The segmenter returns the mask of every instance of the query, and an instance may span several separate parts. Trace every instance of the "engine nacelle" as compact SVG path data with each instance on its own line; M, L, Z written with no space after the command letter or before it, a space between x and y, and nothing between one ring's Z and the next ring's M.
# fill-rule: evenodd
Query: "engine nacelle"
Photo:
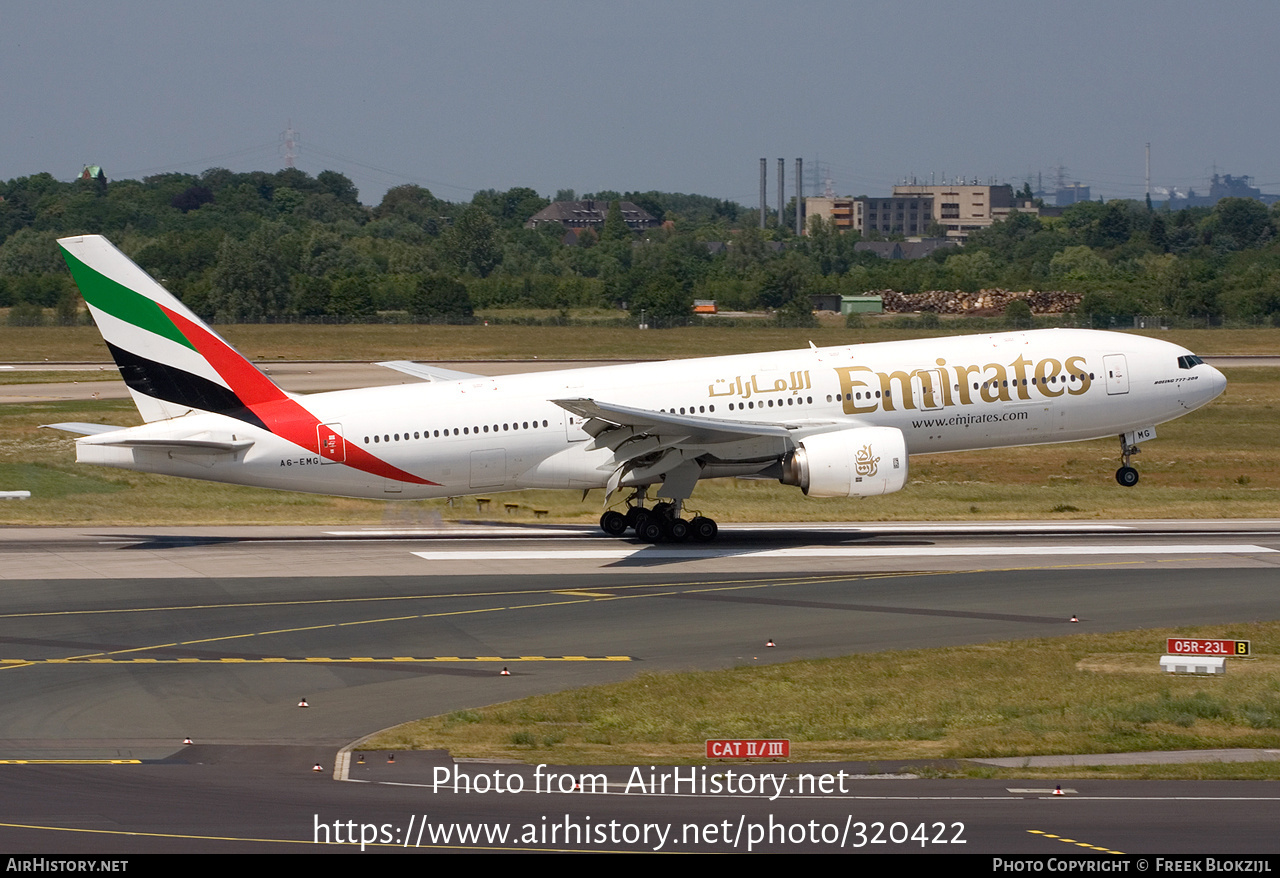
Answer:
M801 487L806 495L818 497L845 497L881 495L901 490L905 485L908 474L908 458L903 431L890 427L862 427L812 435L801 441L796 449L782 460L782 483Z

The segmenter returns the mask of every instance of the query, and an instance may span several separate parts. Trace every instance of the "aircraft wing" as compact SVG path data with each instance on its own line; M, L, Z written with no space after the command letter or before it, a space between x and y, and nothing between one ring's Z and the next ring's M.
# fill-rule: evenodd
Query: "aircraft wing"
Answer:
M439 367L408 361L385 361L374 364L387 368L398 371L429 382L445 382L486 377L477 374L445 369Z
M636 408L590 399L551 400L566 410L583 418L582 430L592 438L586 449L608 449L612 452L601 469L613 470L606 484L608 497L620 488L653 483L655 479L662 478L665 489L678 492L658 496L678 496L682 486L689 489L703 475L703 465L698 461L710 458L747 464L742 474L754 474L793 446L797 436L823 426L807 420L790 423L771 423L727 420L703 415L687 415Z
M583 426L585 431L595 437L601 438L613 428L627 428L633 435L648 434L683 437L679 444L689 446L709 445L761 437L789 438L802 424L785 424L721 420L700 415L684 415L630 407L589 399L552 400L570 412L587 419Z

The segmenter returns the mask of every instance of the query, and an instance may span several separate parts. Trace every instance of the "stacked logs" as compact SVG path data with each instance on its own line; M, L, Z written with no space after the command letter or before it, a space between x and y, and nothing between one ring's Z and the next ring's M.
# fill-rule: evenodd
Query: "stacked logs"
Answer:
M866 295L877 295L882 298L884 311L892 313L931 312L942 314L964 314L1002 312L1010 302L1024 300L1035 314L1056 314L1073 312L1080 302L1081 294L1062 291L1012 291L1001 289L984 289L977 292L968 292L956 290L944 291L935 290L912 294L905 294L892 290L871 291Z

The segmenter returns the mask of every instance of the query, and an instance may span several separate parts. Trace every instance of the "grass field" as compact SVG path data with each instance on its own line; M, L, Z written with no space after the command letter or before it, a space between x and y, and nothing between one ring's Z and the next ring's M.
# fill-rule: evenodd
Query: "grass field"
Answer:
M960 332L980 331L970 324L945 322L938 331L871 328L856 330L828 324L813 329L725 328L710 325L647 331L620 327L434 326L402 325L220 325L215 328L249 359L259 362L278 360L353 360L412 359L416 360L563 359L662 359L688 357L712 352L722 354L805 348L811 341L820 346L947 336ZM110 362L109 354L95 327L0 327L0 357L5 362ZM1182 345L1199 354L1280 355L1280 329L1217 330L1176 330L1149 334Z
M42 383L74 383L116 381L120 380L120 374L115 368L104 366L93 370L37 370L33 369L13 370L0 370L0 386L8 385Z
M1159 428L1157 440L1145 444L1137 462L1143 480L1133 489L1121 489L1112 479L1119 458L1115 440L913 457L910 481L904 492L863 500L805 498L798 489L767 481L717 480L700 484L689 504L722 522L1145 518L1228 518L1273 517L1280 513L1280 455L1276 454L1275 429L1280 420L1280 368L1227 368L1227 394L1206 408ZM0 405L0 490L32 490L31 500L0 503L0 524L418 524L478 518L474 499L403 502L343 499L223 485L79 465L74 463L74 437L38 426L67 420L132 425L140 421L130 401L104 401ZM495 502L484 515L509 520L533 519L533 509L549 509L552 521L593 523L601 514L603 494L594 490L585 501L572 491L528 491L499 496L520 506L511 517Z
M624 683L585 688L429 718L390 729L361 744L368 749L446 748L456 757L501 757L554 764L675 764L701 762L703 741L721 738L790 738L792 761L818 761L1004 757L1242 747L1276 748L1280 737L1280 622L1184 629L1150 630L865 655L690 673L642 674ZM1158 659L1169 636L1249 639L1260 658L1230 660L1228 674L1216 678L1175 676L1159 672ZM1204 767L1139 769L1142 776L1199 776ZM1280 777L1280 763L1244 768L1248 776Z

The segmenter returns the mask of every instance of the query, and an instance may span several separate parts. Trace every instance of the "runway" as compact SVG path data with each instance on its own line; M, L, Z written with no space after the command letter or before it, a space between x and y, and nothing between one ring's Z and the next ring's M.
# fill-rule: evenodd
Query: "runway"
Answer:
M311 840L318 819L394 824L403 837L409 816L539 824L539 814L574 823L594 814L630 824L676 820L876 822L965 824L965 851L1061 853L1062 838L1078 838L1103 850L1271 851L1277 806L1268 784L1233 784L1236 805L1178 805L1172 794L1227 798L1216 785L1084 785L1068 810L1035 793L1010 793L1008 782L864 780L843 796L658 797L613 793L586 806L562 797L452 795L362 781L412 783L448 763L443 754L403 757L399 776L380 761L350 771L351 783L331 781L337 748L377 729L414 718L660 670L722 667L860 652L1136 628L1276 618L1280 573L1280 522L1144 522L727 526L712 545L650 546L607 538L586 527L476 524L427 529L273 528L13 528L0 532L0 760L117 759L123 765L0 764L0 843L9 851L129 851L173 849L164 832L186 837L182 850L257 850ZM512 844L514 848L615 850L610 844L564 842ZM744 850L724 840L701 838L681 850ZM771 850L830 850L822 838ZM885 845L874 850L942 850L931 843ZM1207 820L1221 829L1207 843L1200 827ZM653 849L636 839L615 849Z

